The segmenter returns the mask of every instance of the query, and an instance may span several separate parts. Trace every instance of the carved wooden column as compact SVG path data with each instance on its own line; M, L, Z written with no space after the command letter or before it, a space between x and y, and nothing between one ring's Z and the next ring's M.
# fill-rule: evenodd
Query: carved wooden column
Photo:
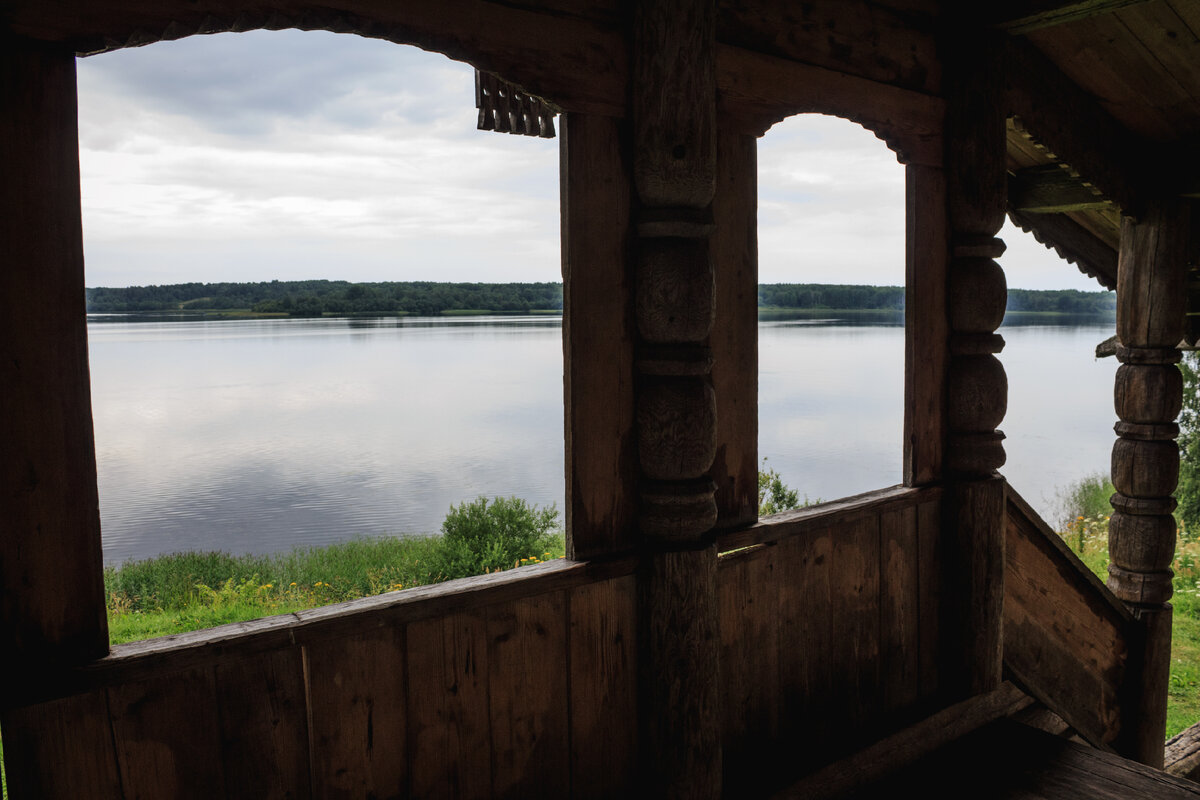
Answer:
M718 516L710 470L715 454L716 406L710 376L712 357L707 343L713 321L712 210L715 182L715 4L710 0L652 0L635 5L633 90L634 180L638 204L635 309L638 330L636 410L637 446L641 477L639 525L647 555L640 596L642 752L643 779L647 797L718 797L722 786L718 673L719 639L716 594L716 549L710 534Z
M949 332L948 343L945 468L948 481L945 567L949 602L943 603L946 670L942 673L943 687L950 695L973 695L996 688L1001 680L1005 499L1005 481L996 471L1004 463L1003 434L996 429L1006 413L1008 379L996 355L1005 343L995 331L1003 321L1007 293L1004 273L995 260L1005 251L1004 242L994 237L1004 222L1006 202L1005 119L998 48L987 36L957 38L946 52L946 83L945 164L950 250L946 286Z
M99 516L90 398L80 208L74 53L9 37L0 51L0 148L6 167L0 186L0 400L0 618L0 638L11 667L38 672L103 656L108 648L102 577ZM21 691L19 679L6 688Z
M1118 268L1117 310L1118 358L1122 363L1116 375L1114 401L1119 419L1110 469L1115 490L1109 533L1109 588L1134 612L1141 634L1140 651L1132 652L1128 667L1126 700L1119 752L1159 768L1163 763L1171 634L1172 562L1176 537L1173 496L1179 472L1176 418L1182 406L1182 378L1176 365L1181 356L1176 347L1183 335L1186 297L1187 208L1177 201L1150 207L1140 222L1123 219Z

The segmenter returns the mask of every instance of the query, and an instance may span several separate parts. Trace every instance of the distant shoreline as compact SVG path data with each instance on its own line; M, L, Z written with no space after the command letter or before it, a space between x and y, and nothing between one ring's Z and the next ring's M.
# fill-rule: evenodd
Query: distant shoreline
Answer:
M85 289L88 314L133 314L143 317L199 319L246 319L344 317L511 315L553 315L563 313L562 283L477 283L393 282L353 283L345 281L309 280L238 283L196 283L118 288L100 287ZM904 310L905 287L847 284L758 284L758 306L761 312L815 311L832 313L897 312ZM1115 293L1104 291L1010 289L1008 308L1009 313L1073 314L1115 314Z

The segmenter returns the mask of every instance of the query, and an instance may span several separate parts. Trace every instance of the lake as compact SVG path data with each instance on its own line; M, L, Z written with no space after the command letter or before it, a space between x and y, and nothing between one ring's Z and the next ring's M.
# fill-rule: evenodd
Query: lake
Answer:
M436 531L450 506L479 496L514 495L562 510L564 496L561 320L555 316L509 317L135 321L93 316L88 324L104 555L107 564L191 548L263 553L357 536ZM903 329L894 313L823 319L810 315L760 320L760 456L803 496L830 499L896 484L901 480ZM1062 324L1005 324L1003 360L1010 383L1005 476L1030 502L1053 522L1058 491L1088 474L1107 471L1115 418L1111 396L1116 360L1093 358L1094 346L1113 332L1112 320L1071 320Z

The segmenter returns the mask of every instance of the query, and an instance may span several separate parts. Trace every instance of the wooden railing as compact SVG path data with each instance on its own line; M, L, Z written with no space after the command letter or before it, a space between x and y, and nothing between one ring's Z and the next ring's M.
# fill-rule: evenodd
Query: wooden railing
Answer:
M1012 488L1009 487L1006 557L1004 631L1004 667L1025 690L1061 716L1073 728L1093 745L1107 747L1121 734L1123 690L1127 675L1132 619L1130 613Z
M13 797L549 796L604 796L636 790L638 742L638 558L577 562L563 561L113 648L111 655L78 670L20 678L28 692L3 712L3 736ZM724 773L730 795L781 786L944 707L939 626L943 522L941 489L896 487L773 517L718 538ZM1014 492L1008 502L1005 663L1013 680L1097 745L1106 746L1119 732L1129 616Z
M718 543L724 551L718 574L721 615L725 782L728 796L778 780L792 779L901 726L929 707L938 690L937 586L941 490L897 487L771 517L751 528L723 536Z
M3 713L3 736L13 797L514 796L607 796L636 789L638 718L636 557L606 561L559 562L112 648L112 654L83 668L51 676L24 676L29 693ZM740 787L793 778L802 765L793 755L771 767L770 760L800 745L814 767L909 718L936 690L936 598L920 578L934 570L940 491L894 488L770 518L748 529L722 535L718 590L721 609L726 773Z

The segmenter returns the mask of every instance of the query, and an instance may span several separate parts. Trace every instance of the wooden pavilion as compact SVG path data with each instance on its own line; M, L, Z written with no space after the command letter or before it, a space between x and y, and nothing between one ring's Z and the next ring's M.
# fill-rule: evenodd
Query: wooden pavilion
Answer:
M1006 797L1200 796L1200 787L1152 768L1162 766L1170 632L1180 342L1195 311L1191 206L1200 189L1200 0L646 0L0 0L0 258L0 628L7 664L0 705L6 770L13 798L340 797L834 796L911 786L935 795ZM475 65L485 87L519 86L526 132L546 133L546 107L560 112L568 560L132 645L109 647L105 618L84 310L75 77L75 56L208 32L315 28L413 44ZM907 274L903 485L756 520L756 136L800 111L845 116L876 133L907 167ZM1006 214L1119 294L1110 580L1096 581L1000 475L1007 382L999 354L1006 292L998 233Z

